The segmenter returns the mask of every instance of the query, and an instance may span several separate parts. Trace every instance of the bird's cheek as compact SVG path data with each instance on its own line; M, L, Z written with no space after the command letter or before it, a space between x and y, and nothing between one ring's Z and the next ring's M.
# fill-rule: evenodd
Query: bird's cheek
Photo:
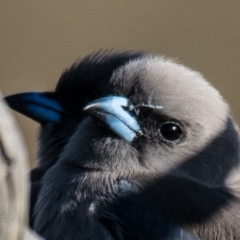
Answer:
M159 175L165 175L177 168L179 156L173 152L172 153L173 149L168 149L168 146L161 145L161 144L146 140L145 143L138 147L138 149L141 159L141 165L145 167L144 168L153 173L157 173Z

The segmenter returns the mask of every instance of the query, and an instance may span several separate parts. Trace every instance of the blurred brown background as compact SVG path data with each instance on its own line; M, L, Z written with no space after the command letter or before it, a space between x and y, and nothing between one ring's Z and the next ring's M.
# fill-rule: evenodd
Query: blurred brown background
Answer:
M20 1L2 0L0 4L0 87L4 95L25 91L41 91L53 89L63 69L71 65L76 59L101 48L132 49L144 50L165 55L201 72L222 94L232 107L232 113L240 124L240 80L240 0L234 0L229 1L223 0L183 0L179 1L173 0L152 0L146 1L140 0L118 1L103 0L71 1L40 1L24 0ZM36 158L36 139L38 125L29 119L16 114L29 148L30 156L33 165Z

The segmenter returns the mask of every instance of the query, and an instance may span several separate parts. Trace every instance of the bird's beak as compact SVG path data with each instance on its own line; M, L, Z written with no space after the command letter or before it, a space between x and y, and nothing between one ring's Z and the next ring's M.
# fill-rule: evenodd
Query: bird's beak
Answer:
M54 99L49 97L46 93L38 92L27 92L25 93L21 93L8 96L4 98L4 99L11 108L20 113L40 123L49 122L60 122L62 114L64 113L62 106L55 100Z
M132 107L127 98L114 96L107 97L101 98L91 102L84 107L84 111L86 111L98 120L103 123L119 136L128 142L132 142L135 137L142 134L140 127L134 115L131 111Z

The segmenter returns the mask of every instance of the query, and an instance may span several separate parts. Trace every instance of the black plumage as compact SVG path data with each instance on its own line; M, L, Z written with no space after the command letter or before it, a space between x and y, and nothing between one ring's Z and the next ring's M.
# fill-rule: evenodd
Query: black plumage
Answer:
M194 239L180 228L184 229L200 239L240 239L238 214L239 210L239 135L235 124L230 115L228 106L214 88L208 84L200 74L185 67L160 57L138 52L106 53L98 52L79 61L63 73L54 92L40 94L11 96L6 99L10 106L40 122L41 126L40 135L39 165L32 173L32 207L35 213L31 217L34 229L47 239ZM35 109L18 107L32 105Z

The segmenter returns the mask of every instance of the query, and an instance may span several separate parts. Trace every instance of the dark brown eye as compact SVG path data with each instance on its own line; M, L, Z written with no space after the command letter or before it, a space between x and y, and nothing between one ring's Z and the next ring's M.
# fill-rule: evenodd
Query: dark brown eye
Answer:
M162 124L160 128L160 133L163 139L167 141L172 141L170 142L178 141L181 137L183 133L181 127L177 124L173 122L166 122Z

